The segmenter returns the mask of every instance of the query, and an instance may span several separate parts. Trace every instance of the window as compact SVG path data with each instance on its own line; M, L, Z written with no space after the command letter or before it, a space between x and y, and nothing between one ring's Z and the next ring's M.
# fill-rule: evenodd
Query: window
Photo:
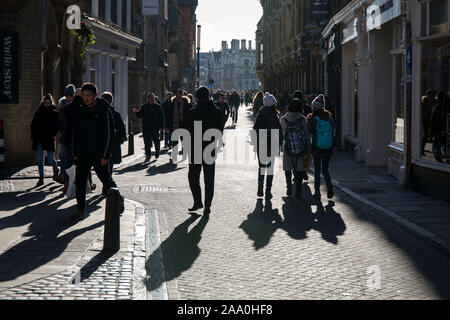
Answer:
M111 21L112 23L117 25L117 0L111 0Z
M402 68L403 64L403 54L395 54L394 57L394 102L394 130L393 141L399 143L404 144L404 113L402 101L402 95L404 91L403 88L403 81L402 76L403 72Z
M422 159L442 163L450 164L450 102L448 97L450 92L450 38L443 43L429 42L423 42L422 57L421 82L422 88L421 109L421 143Z
M433 0L429 1L426 1L421 4L421 37L430 36L448 33L450 31L449 26L449 5L448 0Z
M98 3L98 14L99 18L103 19L104 21L105 17L105 12L106 8L105 4L105 0L99 0Z
M122 0L122 9L121 7L122 13L122 24L121 28L122 30L126 30L128 16L127 15L127 1L129 0Z

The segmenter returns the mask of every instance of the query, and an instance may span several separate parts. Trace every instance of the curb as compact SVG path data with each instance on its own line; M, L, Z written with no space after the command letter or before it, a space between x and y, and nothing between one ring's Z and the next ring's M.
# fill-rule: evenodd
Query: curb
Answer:
M444 241L432 232L425 229L402 217L394 212L387 209L355 193L349 189L343 186L336 180L332 179L333 185L341 191L358 201L364 204L377 211L386 214L384 215L379 215L382 217L386 217L392 221L398 224L404 228L411 231L421 238L446 255L450 257L450 246ZM314 169L309 168L311 172L314 173ZM320 179L323 181L325 180L322 178ZM314 176L311 177L314 179Z
M145 211L145 207L141 203L128 199L124 200L128 202L135 206L136 214L134 237L133 266L133 300L146 300L147 298L146 282L147 274L145 265L146 263L146 230Z

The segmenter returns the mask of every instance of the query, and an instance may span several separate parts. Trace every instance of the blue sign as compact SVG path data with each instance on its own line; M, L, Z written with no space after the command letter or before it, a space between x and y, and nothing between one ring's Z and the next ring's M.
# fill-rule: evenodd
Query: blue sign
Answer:
M412 70L412 45L410 44L407 49L406 52L406 62L407 72L411 72Z

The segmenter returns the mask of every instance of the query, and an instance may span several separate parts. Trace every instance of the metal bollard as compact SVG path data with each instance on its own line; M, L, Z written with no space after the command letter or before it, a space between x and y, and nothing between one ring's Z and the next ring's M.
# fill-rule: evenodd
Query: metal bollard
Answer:
M117 188L110 188L107 193L105 214L104 237L103 251L110 251L115 252L120 249L120 223L121 201L122 201L120 193Z
M129 124L129 128L128 143L128 155L133 155L134 153L134 135L133 128L133 124L130 120Z

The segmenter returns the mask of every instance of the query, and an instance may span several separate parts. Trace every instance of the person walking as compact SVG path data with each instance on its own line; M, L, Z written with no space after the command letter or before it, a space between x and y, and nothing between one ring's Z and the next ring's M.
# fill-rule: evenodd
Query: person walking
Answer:
M175 97L172 98L172 102L169 107L168 118L169 116L168 125L172 130L172 132L177 129L184 127L184 118L185 112L191 108L192 106L187 97L183 95L182 89L175 90ZM172 141L172 145L173 147L177 145L179 141ZM169 160L171 164L174 160L170 157Z
M256 116L260 109L263 105L263 100L264 94L262 91L258 91L254 98L253 103L253 117L257 117Z
M68 178L65 170L69 167L67 165L68 161L67 151L64 143L66 129L65 127L64 108L73 102L75 95L75 87L73 84L69 84L64 91L64 95L59 101L59 123L58 142L60 146L60 173L58 177L58 182L64 184L67 178Z
M239 106L241 102L239 95L236 91L234 91L230 98L230 103L232 111L232 126L236 126L238 119L238 114Z
M295 97L289 101L286 114L281 118L280 122L284 139L283 165L283 169L285 173L288 196L292 195L292 176L294 176L295 186L296 184L295 194L295 198L299 200L301 196L302 185L305 168L304 163L304 155L310 151L310 138L307 121L306 117L302 116L303 102Z
M221 90L219 89L217 89L213 95L213 102L217 103L215 102L219 101L221 93Z
M164 145L165 149L169 149L171 146L171 138L170 140L172 129L169 125L169 112L173 94L172 92L167 92L166 97L162 105L164 116L165 123L164 134Z
M222 111L209 98L209 90L205 87L200 87L196 92L195 96L197 100L197 104L191 109L186 112L186 117L185 121L186 127L192 137L190 154L189 159L189 169L188 178L189 184L194 200L194 205L188 211L195 211L204 207L203 206L200 182L200 174L203 167L205 190L204 214L207 215L211 212L211 208L214 192L215 163L216 153L215 148L211 154L214 160L212 164L204 160L203 153L206 147L212 143L217 144L217 140L214 140L214 137L206 141L203 140L204 133L210 129L217 129L223 135L224 125ZM194 128L195 122L201 122L202 130L202 136L198 141L194 139ZM195 154L195 149L200 149L203 154ZM201 157L201 164L195 162L197 162L195 157ZM197 147L200 143L201 148Z
M114 164L120 164L122 161L121 145L127 140L126 134L126 130L125 125L120 113L115 110L113 106L114 97L111 92L104 92L101 97L103 99L108 103L113 116L114 124L114 132L112 152L111 161L108 162L109 167L109 171L112 176L113 172L113 168Z
M322 171L327 187L327 196L330 200L334 196L333 187L329 171L329 164L333 149L333 142L335 134L335 126L332 115L329 111L325 110L325 97L320 93L312 102L312 107L313 111L308 120L308 125L312 138L312 153L313 157L315 174L314 175L314 184L315 192L314 196L318 201L320 198L320 186L321 182L320 178L320 174Z
M224 94L220 94L219 97L219 101L215 102L216 106L222 111L224 124L226 123L230 115L230 109L228 104L225 100L225 96Z
M149 162L151 158L151 148L153 143L155 147L155 158L158 159L159 158L160 146L159 131L164 129L165 125L164 116L163 111L161 106L154 100L155 96L152 92L147 95L147 103L142 106L139 111L135 108L133 108L133 112L135 112L138 118L142 118L142 129L145 148L145 156L146 154L145 162Z
M113 146L114 128L114 121L110 106L105 100L98 98L97 87L91 83L84 83L81 89L82 101L80 107L74 110L73 139L73 161L76 166L75 177L77 207L72 219L84 219L87 215L85 214L86 204L86 187L89 173L93 167L98 177L103 184L103 189L102 193L105 197L108 190L113 187L117 187L108 169L108 163L110 160Z
M257 115L253 128L256 132L257 142L256 140L257 147L256 147L259 166L258 173L258 189L257 193L258 197L264 197L264 180L266 179L265 199L270 200L273 196L271 191L273 180L273 173L275 158L279 153L282 140L281 124L278 117L279 111L277 108L277 101L274 96L267 92L266 91L263 101L263 106ZM274 133L274 137L279 139L273 143L278 142L278 147L274 153L272 153L272 130ZM261 146L266 145L266 155L262 154ZM266 161L268 157L270 160Z
M42 186L44 183L44 151L47 151L47 161L53 168L53 179L56 180L59 173L58 165L54 157L55 147L55 138L58 132L59 122L59 115L53 98L51 94L46 94L43 98L34 115L30 126L32 143L32 150L37 151L37 160L39 175L39 179L36 186Z
M292 99L299 99L303 105L301 110L302 114L306 117L312 113L312 110L310 105L306 104L303 92L301 90L297 90L293 92ZM310 168L310 164L311 152L308 152L304 157L304 163L303 180L309 180L308 171L309 173Z

